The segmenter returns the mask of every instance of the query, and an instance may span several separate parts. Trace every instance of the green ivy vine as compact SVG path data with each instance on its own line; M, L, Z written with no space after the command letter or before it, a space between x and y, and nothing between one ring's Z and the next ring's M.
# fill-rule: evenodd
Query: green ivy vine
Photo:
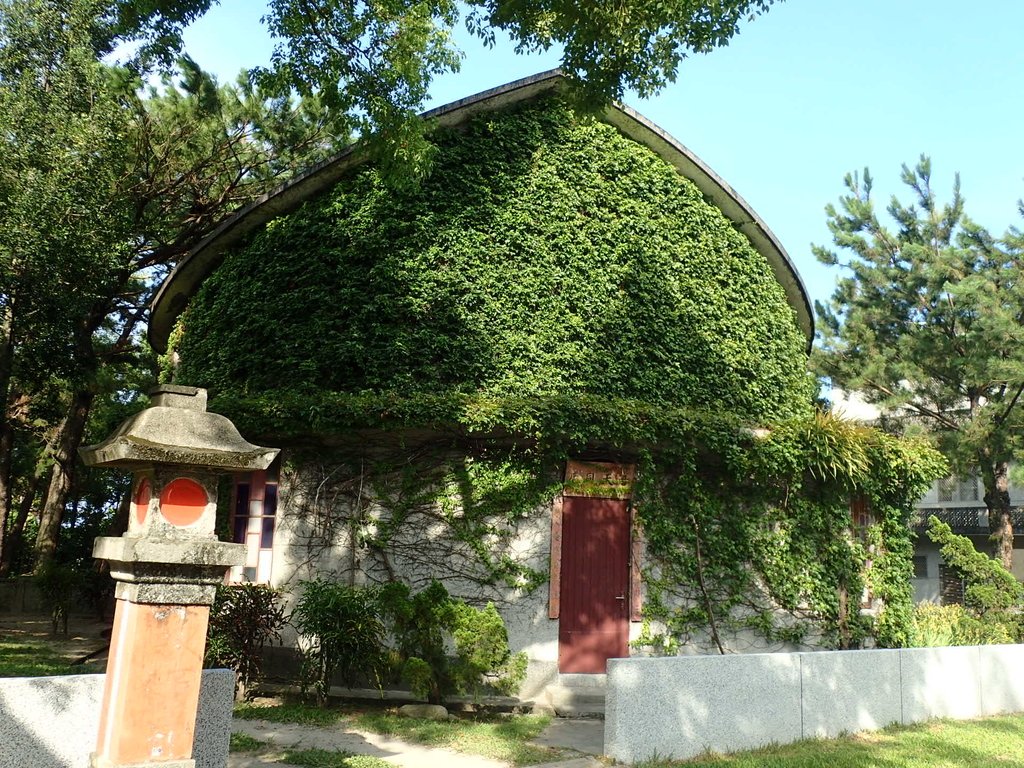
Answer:
M342 502L310 510L326 548L343 532L376 558L386 577L395 549L429 521L474 564L472 580L531 591L547 576L522 562L510 545L522 526L549 510L566 457L583 454L639 463L634 502L646 537L647 643L663 649L687 642L722 648L748 629L782 643L813 637L841 648L859 644L871 633L884 645L901 645L908 636L912 504L944 466L931 448L815 413L801 332L768 263L698 189L658 156L597 121L580 118L556 98L478 116L459 129L434 132L437 154L431 174L416 189L389 189L371 163L354 170L333 189L273 222L227 256L191 301L173 338L181 360L175 381L210 388L213 408L235 420L248 436L293 447L295 471L321 461ZM850 534L850 498L865 494L877 520L863 539ZM886 606L873 622L857 608L867 584Z

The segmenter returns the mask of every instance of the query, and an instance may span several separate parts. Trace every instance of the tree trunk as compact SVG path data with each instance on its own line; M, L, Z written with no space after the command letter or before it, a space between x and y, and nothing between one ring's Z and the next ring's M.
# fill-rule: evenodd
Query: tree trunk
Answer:
M0 402L4 407L3 417L0 421L0 562L9 546L7 535L12 497L11 480L14 435L7 406L10 397L11 381L13 370L14 325L13 321L14 297L10 295L0 315Z
M37 468L21 501L5 548L0 559L0 578L9 575L20 545L25 526L46 473L43 469Z
M981 466L982 477L985 490L984 499L987 506L991 536L995 556L1007 570L1012 570L1014 537L1009 492L1008 461L983 462Z
M5 553L10 547L8 532L12 494L11 487L11 474L13 443L13 431L7 421L5 413L3 421L0 425L0 564L5 558Z
M49 447L49 456L53 462L49 484L41 514L39 531L36 542L37 568L51 561L55 555L66 499L72 483L73 472L77 458L77 451L83 436L88 416L95 394L91 389L81 388L76 391Z

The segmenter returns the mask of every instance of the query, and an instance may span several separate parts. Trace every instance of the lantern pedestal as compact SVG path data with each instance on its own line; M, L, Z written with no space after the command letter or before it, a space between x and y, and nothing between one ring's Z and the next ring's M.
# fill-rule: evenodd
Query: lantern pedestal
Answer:
M126 421L104 443L80 449L88 465L134 469L133 502L126 535L96 539L93 557L109 561L111 576L117 581L115 617L105 682L97 746L91 762L92 768L193 768L193 740L210 606L228 568L245 562L245 545L219 542L214 532L218 481L213 472L265 470L278 451L246 443L228 419L206 411L206 392L199 389L165 386L152 392L152 406Z

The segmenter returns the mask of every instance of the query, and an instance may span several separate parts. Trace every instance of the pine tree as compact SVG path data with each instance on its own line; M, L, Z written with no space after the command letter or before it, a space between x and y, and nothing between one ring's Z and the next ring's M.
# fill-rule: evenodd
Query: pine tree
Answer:
M977 471L983 482L995 554L1009 570L1013 559L1013 534L1009 494L1009 465L1024 446L1022 406L1024 379L1024 237L1015 228L999 239L966 217L958 176L950 203L940 204L931 186L931 161L924 155L913 169L903 165L901 179L914 193L914 203L905 206L894 196L887 209L894 226L883 225L876 211L870 173L850 174L845 181L849 194L826 208L835 248L815 247L818 260L845 270L827 307L819 305L820 341L814 360L818 372L846 391L857 391L885 413L925 427L961 475Z

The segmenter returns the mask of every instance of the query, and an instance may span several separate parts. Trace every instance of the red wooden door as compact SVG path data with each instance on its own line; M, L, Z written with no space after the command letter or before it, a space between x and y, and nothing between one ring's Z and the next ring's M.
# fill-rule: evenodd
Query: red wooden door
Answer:
M628 656L628 578L630 539L629 516L625 500L568 496L564 498L562 510L561 595L559 626L559 671L565 673L605 673L607 659Z

